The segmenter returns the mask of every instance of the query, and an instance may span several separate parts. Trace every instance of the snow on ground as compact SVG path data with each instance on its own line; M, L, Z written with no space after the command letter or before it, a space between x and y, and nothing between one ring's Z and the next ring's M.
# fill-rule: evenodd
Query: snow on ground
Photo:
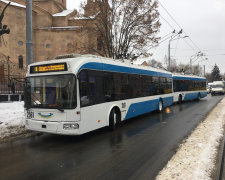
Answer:
M178 150L161 172L160 171L155 180L160 180L164 179L171 180L169 179L178 180L203 180L212 179L212 177L216 167L217 152L219 144L224 135L225 119L225 97L213 110L202 123L200 123L196 129L192 133L178 149Z
M13 134L16 134L26 130L24 128L25 123L24 112L24 102L3 102L5 103L0 103L0 140Z

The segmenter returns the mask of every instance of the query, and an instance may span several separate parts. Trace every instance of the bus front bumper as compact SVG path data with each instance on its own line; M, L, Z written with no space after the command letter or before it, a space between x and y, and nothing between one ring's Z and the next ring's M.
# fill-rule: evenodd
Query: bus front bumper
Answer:
M57 134L74 135L79 135L81 134L79 128L79 123L77 122L54 122L44 121L36 120L26 119L25 121L25 125L26 129L28 129L34 131L50 133Z

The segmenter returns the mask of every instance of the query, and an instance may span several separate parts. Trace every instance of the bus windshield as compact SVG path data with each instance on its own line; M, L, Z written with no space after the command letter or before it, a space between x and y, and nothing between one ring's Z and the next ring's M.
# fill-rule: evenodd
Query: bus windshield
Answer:
M76 102L77 104L76 97L76 79L74 75L55 75L53 76L48 76L30 77L26 78L25 99L25 107L28 108L50 108L62 110L65 109L71 109L76 107Z

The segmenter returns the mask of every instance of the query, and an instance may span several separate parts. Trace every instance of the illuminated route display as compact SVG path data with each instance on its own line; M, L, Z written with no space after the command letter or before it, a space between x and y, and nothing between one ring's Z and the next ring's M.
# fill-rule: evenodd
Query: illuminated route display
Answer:
M59 63L55 64L49 64L41 65L31 66L30 69L30 73L39 73L54 72L63 71L67 71L67 64L65 63Z

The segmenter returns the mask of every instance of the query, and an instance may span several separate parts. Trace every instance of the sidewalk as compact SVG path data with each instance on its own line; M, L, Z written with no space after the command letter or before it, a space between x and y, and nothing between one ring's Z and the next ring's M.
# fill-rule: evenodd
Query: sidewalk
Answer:
M179 147L176 153L158 175L155 179L160 180L164 179L171 180L169 179L177 180L200 180L215 179L218 165L218 152L221 146L221 142L222 142L225 130L225 97L209 114L204 121L200 123L192 133Z
M1 102L0 105L0 142L2 142L10 138L12 138L19 135L28 133L29 132L25 129L24 118L24 103L22 102Z

